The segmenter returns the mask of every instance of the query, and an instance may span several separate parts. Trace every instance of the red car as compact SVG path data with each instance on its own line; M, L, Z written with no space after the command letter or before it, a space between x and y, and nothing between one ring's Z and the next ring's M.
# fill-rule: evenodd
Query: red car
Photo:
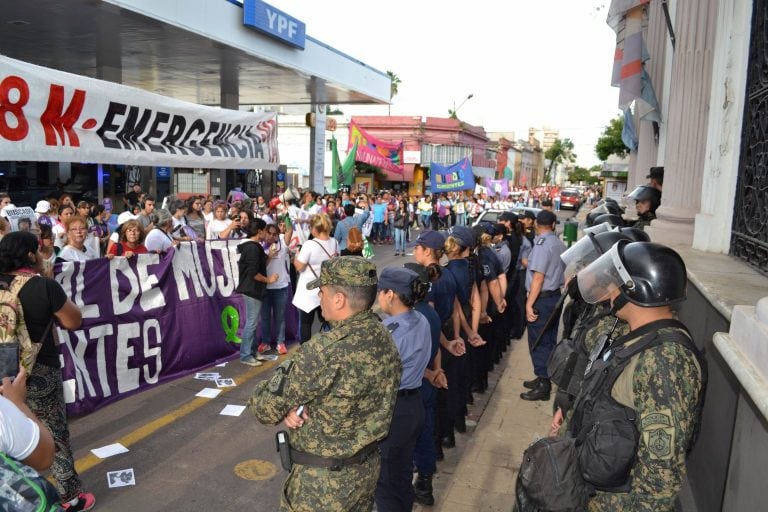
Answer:
M581 204L581 200L579 191L574 190L564 190L560 192L560 209L569 208L574 210L578 210Z

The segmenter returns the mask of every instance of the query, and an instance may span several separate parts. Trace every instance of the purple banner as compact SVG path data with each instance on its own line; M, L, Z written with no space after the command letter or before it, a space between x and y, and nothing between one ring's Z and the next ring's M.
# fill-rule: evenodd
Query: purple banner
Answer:
M509 192L508 184L508 180L505 179L501 180L494 180L486 178L485 177L483 185L489 190L487 192L488 196L496 196L500 198L507 198Z
M97 259L82 263L66 263L57 268L56 279L83 313L83 325L73 332L58 328L66 402L70 414L84 414L148 387L188 374L229 358L239 351L240 337L245 320L244 301L235 291L238 278L236 241L210 241L203 244L181 243L179 248L164 255L148 254L130 258ZM286 339L293 340L296 336L296 311L286 315Z

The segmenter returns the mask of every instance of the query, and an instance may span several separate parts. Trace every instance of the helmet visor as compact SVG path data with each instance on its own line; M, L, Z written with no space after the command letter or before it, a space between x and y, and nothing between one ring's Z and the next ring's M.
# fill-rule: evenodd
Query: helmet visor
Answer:
M566 281L568 280L588 265L597 259L599 255L592 240L592 235L587 234L575 244L564 252L560 256L566 266L564 272Z
M619 255L619 247L622 243L617 243L608 251L586 267L579 273L578 282L579 289L583 299L588 303L593 304L608 300L613 291L625 285L632 287L633 285L631 277L624 266Z
M596 235L601 233L610 231L613 227L609 222L605 222L600 224L590 227L583 229L584 234L587 235L591 234Z

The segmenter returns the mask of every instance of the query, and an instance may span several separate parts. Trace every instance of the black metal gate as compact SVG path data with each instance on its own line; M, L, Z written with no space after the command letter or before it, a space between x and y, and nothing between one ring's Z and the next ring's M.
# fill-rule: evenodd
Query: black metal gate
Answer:
M741 149L731 241L731 254L740 258L768 276L768 0L754 0L753 10L747 88L747 99L745 107Z

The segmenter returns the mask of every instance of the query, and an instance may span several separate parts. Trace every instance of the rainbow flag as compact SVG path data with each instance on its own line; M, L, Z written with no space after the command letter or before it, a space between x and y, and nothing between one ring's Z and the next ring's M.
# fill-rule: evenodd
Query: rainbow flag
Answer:
M357 150L355 154L355 160L400 175L404 174L403 157L404 145L402 141L398 144L390 143L374 138L363 129L352 119L349 126L349 134L348 151L357 143Z

